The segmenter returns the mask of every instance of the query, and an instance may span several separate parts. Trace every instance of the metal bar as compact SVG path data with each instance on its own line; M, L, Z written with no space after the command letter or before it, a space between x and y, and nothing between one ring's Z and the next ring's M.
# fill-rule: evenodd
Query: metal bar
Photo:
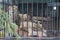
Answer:
M59 7L57 6L56 12L57 12L57 30L56 30L58 35L59 30L59 23L58 22L59 22L59 15L58 15L59 14L59 11L58 10ZM58 0L57 0L57 3L58 3ZM57 4L56 5L57 5ZM58 31L57 30L58 30Z
M53 22L53 14L50 15L52 15L52 32L53 30L53 25L54 27ZM53 9L52 12L53 13ZM52 3L52 0L51 1ZM53 33L53 35L54 35L54 34Z
M2 0L2 1L3 11L4 9L4 0Z
M42 18L43 16L43 7L44 9L43 4L43 0L42 1ZM42 36L43 34L43 18L42 20Z
M48 28L49 26L48 27L49 23L48 25L48 20L47 21L47 26L46 30L48 30ZM47 18L48 18L48 5L47 6ZM47 0L47 5L48 3L48 1L49 0ZM47 35L48 33L48 31L47 31Z
M24 4L23 6L23 0L22 1L22 29L23 30L24 29L23 20L23 13L24 7L23 9ZM24 36L24 32L22 31L22 33L23 38Z
M4 3L2 3L2 8L4 8L3 5L4 7ZM1 1L4 2L4 0ZM1 28L0 31L2 30ZM1 24L3 24L2 22ZM2 11L2 13L3 13L3 12ZM3 18L2 17L2 19L3 19ZM5 33L5 30L4 31ZM1 34L1 36L2 36L2 35ZM5 36L5 35L4 34L4 36Z
M7 7L9 7L9 0L7 0L7 4L8 2ZM10 10L6 8L8 13L9 16L9 11L7 10Z
M13 15L12 13L13 17L13 23L14 21L14 3L12 1L12 7L13 13L12 11Z
M29 20L28 15L28 0L27 1L27 30L28 28L28 18ZM28 38L28 33L27 36Z
M7 2L8 4L7 5L5 4L7 7L9 7L9 0L7 0ZM7 11L9 16L9 8L7 8ZM9 37L11 36L11 34L9 34ZM8 16L8 17L10 17ZM10 39L9 39L10 40Z
M58 3L50 3L46 4L49 6L54 6L54 4L56 4L56 6L60 6L60 3L56 2Z
M2 7L4 11L4 0L2 0ZM5 36L5 28L4 30L4 38ZM2 13L3 13L3 12L2 11Z
M51 14L52 22L52 32L53 30L53 17L52 19L53 15ZM51 0L51 2L52 4L52 0ZM52 13L52 11L50 12Z
M53 17L54 15L53 20L54 24L53 22L54 27L53 25L53 30L55 30L55 14L54 16L55 12L53 9ZM54 31L54 35L55 37L55 33Z
M56 30L56 12L55 14L56 10L55 8L56 6L55 7L56 3L53 7L53 20L54 24L53 22L54 27L53 25L53 30ZM57 32L54 32L54 38L56 33Z
M18 18L19 11L17 7L17 16ZM21 22L18 20L17 19L18 27L20 24L18 22ZM18 8L19 0L17 2L17 6ZM18 35L19 33L19 27L18 28Z
M38 20L38 0L37 1L37 36L38 34L38 23L39 25Z
M55 30L57 30L57 25L56 27L57 23L57 5L56 7L57 3L58 2L56 2L54 10L55 17L54 20L55 20L54 23ZM54 32L56 38L57 33L56 35L56 32Z
M4 5L4 12L5 10L5 3ZM7 2L5 0L3 1Z
M49 14L52 20L51 21L51 29L49 30L53 31L53 22L52 13L52 6L48 6L50 10L51 9L50 11L49 9L50 13L51 14ZM52 0L51 0L51 2L52 4ZM48 5L48 4L47 3L47 5ZM49 26L50 28L50 25Z
M33 16L33 0L32 1L32 18ZM33 17L32 19L32 30L33 30ZM32 35L33 35L33 31L32 31Z
M46 30L49 32L60 32L60 30Z

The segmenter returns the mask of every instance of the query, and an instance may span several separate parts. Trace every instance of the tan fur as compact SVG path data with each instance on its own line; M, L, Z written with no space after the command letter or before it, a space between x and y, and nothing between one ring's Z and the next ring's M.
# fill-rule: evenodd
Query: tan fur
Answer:
M29 22L31 18L28 14L19 14L20 18L20 21L23 21L21 20L27 21L28 20ZM23 17L21 16L23 15ZM28 16L28 17L27 18L27 16Z
M24 30L28 30L29 34L28 35L31 35L32 34L32 32L34 30L34 28L37 30L37 24L33 22L33 27L32 27L32 22L28 22L28 26L27 26L27 21L25 21L23 23L22 22L20 23L20 29L22 29L23 28ZM40 31L42 30L42 24L40 24L38 25L38 28L40 28ZM27 29L27 27L29 28ZM22 27L23 24L23 27ZM33 30L32 30L33 29Z
M15 5L11 6L8 6L8 10L9 9L7 12L9 13L9 17L10 21L14 22L13 21L15 22L17 18L18 11L18 7ZM14 21L13 18L13 11L14 13Z

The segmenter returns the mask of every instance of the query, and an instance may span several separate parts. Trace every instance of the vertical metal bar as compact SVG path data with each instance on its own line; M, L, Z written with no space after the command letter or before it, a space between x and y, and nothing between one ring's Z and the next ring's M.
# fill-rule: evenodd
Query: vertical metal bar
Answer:
M9 6L9 4L7 4L8 6L8 11L7 9L8 15L9 13L9 9L10 11ZM11 34L9 34L9 38L10 37ZM6 1L9 2L9 0ZM10 16L11 15L9 15L9 16ZM12 20L12 19L11 18L11 20ZM9 21L10 21L10 20L9 19ZM9 39L9 40L10 40L11 39Z
M32 18L33 16L33 0L32 1ZM32 30L33 30L33 17L32 19ZM33 31L32 31L32 35L33 35Z
M23 31L23 9L24 11L23 5L24 7L23 2L25 0L22 0L22 29ZM24 32L22 31L22 36L24 36Z
M55 13L56 15L55 11L57 11L53 8L57 5L55 3L52 10L52 14L53 22L53 32L52 30L53 34L53 37L55 37L55 30L56 32L55 25ZM52 3L54 3L53 0Z
M4 11L4 0L2 0L2 7ZM5 28L4 30L4 38L5 36ZM3 12L2 11L2 13L3 13Z
M54 28L55 26L54 31L55 29L54 33L54 37L56 37L56 29L57 31L56 24L57 26L56 22L57 22L56 10L54 10L54 16L55 14L54 19ZM56 5L55 6L56 8Z
M52 10L52 14L51 12L52 18L52 32L53 30L53 25L54 27L53 22L53 8ZM52 4L52 0L51 0L51 2ZM52 5L52 7L53 7L53 6ZM53 33L53 35L54 35L54 34Z
M4 9L4 0L2 0L2 1L3 11Z
M13 0L12 1L12 9L13 13L12 11L13 19L13 23L14 21L14 5Z
M12 4L11 3L12 9L12 22L14 22L14 4L13 0L11 0ZM11 38L12 34L11 32L9 36L10 36Z
M57 3L53 5L55 6L53 9L53 11L54 15L53 13L54 19L54 25L53 23L54 27L54 31L53 29L54 33L54 38L56 35L57 26L56 28L57 23L57 19L56 12L56 8L55 8ZM53 1L53 3L54 3L54 2Z
M7 6L6 0L5 1L5 12L6 10L6 4Z
M58 16L59 12L58 9L59 11L58 7L59 9L58 5L56 10L57 16L57 27L56 25L57 29L57 34L59 34L59 22L58 24L59 20L59 14ZM56 6L58 2L58 0L57 1Z
M6 0L4 0L4 12L5 10Z
M39 25L38 20L38 0L37 1L37 36L38 34L38 23Z
M9 0L7 0L7 4L8 2L7 7L9 7ZM10 9L5 8L7 9L8 13L9 16L9 11L8 10Z
M43 1L45 0L42 0L42 19L43 17ZM42 20L42 36L43 34L43 18Z
M8 4L5 6L9 7L9 1L10 0L7 0L7 2ZM9 16L9 8L7 10ZM10 37L10 34L9 35Z
M27 1L27 30L28 28L28 0ZM28 33L27 36L28 38Z
M18 8L17 9L17 18L18 16L19 11ZM19 4L19 0L17 2L17 7L20 6L18 4ZM17 19L18 27L20 24L18 22L21 22L18 20ZM18 28L18 35L19 33L19 27Z
M48 19L48 5L47 5L47 19ZM48 27L49 23L48 25L48 20L47 21L47 26L46 30L48 30L48 28L49 26ZM47 4L48 4L48 1L49 0L47 0ZM47 35L48 33L48 31L47 31Z
M3 7L4 5L4 0L2 0L2 8L5 8ZM5 29L4 31L4 37L5 35ZM2 13L3 13L3 12L2 11ZM2 22L2 24L3 24L3 23ZM1 36L2 36L2 35L1 34Z
M58 28L57 23L58 12L57 14L58 10L57 12L58 7L57 6L57 1L56 4L56 16L55 20L56 20L55 26L56 32L55 30L57 36L57 26Z
M54 31L54 37L55 37L55 31L57 30L55 29L56 26L55 26L56 20L55 19L56 17L55 17L55 11L53 12L54 14L53 15L54 15L54 28L53 28L54 30L53 30ZM55 31L54 31L55 30Z
M56 31L54 31L55 29L55 15L54 14L55 14L53 9L52 8L53 12L53 33ZM55 35L56 34L52 35L55 36Z

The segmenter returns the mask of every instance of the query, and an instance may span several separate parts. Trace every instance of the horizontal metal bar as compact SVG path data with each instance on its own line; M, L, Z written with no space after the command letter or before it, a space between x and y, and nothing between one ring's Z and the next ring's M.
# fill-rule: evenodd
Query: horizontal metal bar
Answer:
M58 39L56 38L60 39L60 37L42 37L42 39ZM35 39L33 38L38 39L40 38L38 37L19 37L19 38L23 39L21 38L26 38L31 39L29 38L33 39L31 38ZM9 37L6 39L11 38L16 38L14 37ZM0 38L4 38L5 37L0 37Z
M47 30L47 32L56 32L60 33L60 30Z
M48 6L60 6L60 3L47 3Z

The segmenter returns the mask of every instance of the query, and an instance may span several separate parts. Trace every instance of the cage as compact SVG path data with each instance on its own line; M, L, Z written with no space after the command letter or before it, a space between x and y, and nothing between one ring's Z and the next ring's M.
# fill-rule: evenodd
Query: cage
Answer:
M60 13L59 15L60 11L59 12L60 8L60 1L58 0L1 0L0 3L0 31L1 33L0 34L1 38L0 39L3 40L60 40L60 26L59 28L60 24L60 15L59 17Z

